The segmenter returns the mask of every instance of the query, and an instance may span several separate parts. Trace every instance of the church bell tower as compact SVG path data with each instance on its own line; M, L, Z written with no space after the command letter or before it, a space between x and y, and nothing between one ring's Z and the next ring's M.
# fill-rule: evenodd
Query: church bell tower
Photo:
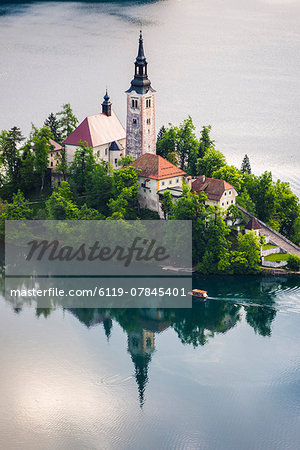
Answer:
M144 53L142 31L140 33L138 54L135 63L135 73L130 88L126 91L127 95L127 113L126 136L126 153L136 159L146 153L156 154L155 114L155 90L151 87L151 83L148 77L147 68L147 62Z

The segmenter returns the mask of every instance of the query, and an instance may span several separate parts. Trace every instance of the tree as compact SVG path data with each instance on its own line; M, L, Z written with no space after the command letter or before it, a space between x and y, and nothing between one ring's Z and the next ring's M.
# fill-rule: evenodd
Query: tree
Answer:
M293 271L299 271L300 269L300 257L292 254L290 254L288 258L288 268L292 270Z
M164 124L160 129L157 135L157 141L160 141L165 133L166 131L166 127L165 129Z
M72 110L71 105L69 103L62 105L62 110L56 115L60 117L60 118L58 122L60 128L61 140L65 140L72 132L77 126L78 124L78 120L74 114Z
M172 210L173 204L171 192L168 190L167 190L163 193L162 198L163 196L162 201L161 208L164 214L164 219L167 220L169 214Z
M176 152L171 152L166 155L166 159L172 164L176 166L178 166L179 161L178 160L178 156Z
M27 142L21 150L22 151L20 171L20 186L22 191L26 194L30 193L32 191L35 184L34 163L34 155L32 151L30 142Z
M32 210L29 205L29 202L25 198L22 192L19 189L18 192L13 194L12 203L4 203L1 208L0 213L0 234L4 236L5 228L5 220L24 220L32 218Z
M108 202L113 196L114 192L114 176L109 171L110 167L103 162L99 164L95 164L86 184L86 193L87 197L86 199L88 207L96 209L106 216L109 213Z
M163 133L157 141L156 150L157 155L161 156L164 158L166 158L168 154L172 152L176 152L177 148L177 142L178 128L173 126L169 123L169 128L167 129L164 128L164 132Z
M134 158L130 155L129 154L125 156L120 158L118 162L118 165L122 167L125 167L131 164L134 160Z
M221 167L226 165L226 161L225 157L220 151L216 150L213 148L208 148L203 158L199 158L197 161L196 166L197 174L200 175L205 175L208 177L212 177L213 173L219 170Z
M76 150L74 156L73 160L70 167L70 171L71 175L70 182L72 189L79 195L83 195L86 193L87 185L88 184L94 167L96 163L92 147L89 147L86 142L80 141L79 146Z
M206 152L206 150L210 148L214 148L214 143L215 141L210 139L211 125L207 126L203 126L201 132L201 136L199 141L200 145L199 144L198 158L203 158Z
M243 159L241 167L241 172L251 174L251 169L249 157L246 155L248 154L246 154Z
M13 187L15 190L19 184L19 173L21 161L20 156L19 144L24 140L21 130L17 127L13 127L8 131L4 130L0 135L0 160L4 167L8 181Z
M47 127L43 127L40 129L33 127L32 138L33 145L34 151L34 164L35 168L41 179L41 192L44 187L44 181L49 162L49 151L52 146L49 141L53 136L51 132Z
M189 172L194 170L194 165L196 162L196 157L198 150L199 145L195 135L195 127L193 123L192 119L189 115L188 117L179 127L177 141L177 148L176 150L178 154L180 162L180 168L182 169L186 168Z
M66 151L64 146L59 152L57 152L55 156L57 161L56 170L57 173L62 175L64 181L66 181L68 170L68 166L66 158Z
M199 196L196 194L191 192L188 186L184 185L182 197L181 197L174 203L169 219L182 220L192 220L192 228L193 232L192 236L193 248L192 246L193 258L193 263L199 262L204 254L205 246L205 239L204 241L205 234L206 222L209 214L206 210L205 205L206 196L203 192Z
M218 215L213 220L208 221L208 226L205 232L205 250L203 258L197 265L197 270L204 274L210 274L220 272L226 272L230 270L229 257L229 250L231 243L227 240L226 236L229 235L230 231L221 217Z
M257 273L261 270L260 267L260 244L258 238L254 232L249 232L243 235L241 234L238 235L238 250L243 253L247 261L247 273L253 273L253 274Z
M236 202L245 209L252 214L256 215L255 204L250 197L248 193L247 189L243 189L242 193L240 193L236 199Z
M237 221L242 219L243 217L243 215L236 205L232 204L227 210L227 217L230 221L231 220L233 227Z
M240 192L242 187L243 181L243 176L241 172L233 166L224 165L224 166L217 170L213 172L212 177L215 178L227 181L229 183L235 188L238 193Z
M73 220L79 218L79 209L77 205L72 201L72 194L70 186L66 181L62 181L61 187L59 187L53 192L51 196L46 202L46 209L48 213L48 218L52 220Z
M45 121L43 125L49 128L54 138L54 140L60 143L62 142L60 128L60 124L55 114L52 113L51 112Z

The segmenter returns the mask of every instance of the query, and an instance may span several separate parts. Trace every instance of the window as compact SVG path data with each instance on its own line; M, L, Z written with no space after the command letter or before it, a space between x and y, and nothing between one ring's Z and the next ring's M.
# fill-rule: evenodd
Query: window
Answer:
M172 184L172 180L169 180L169 184Z
M98 149L97 154L98 158L100 155L100 151Z
M227 202L227 206L229 204L228 200Z
M224 195L225 196L228 194L225 192Z
M151 98L147 99L146 100L146 108L150 108L151 106Z
M51 158L53 156L52 152L51 154Z
M179 179L178 180L177 178L176 183L179 183Z
M229 195L231 195L231 191L229 191Z
M147 119L146 123L149 125L151 124L151 119Z
M151 189L149 189L149 193L151 193Z
M146 189L144 189L144 192L146 192Z
M150 129L148 129L148 134L150 134Z
M136 99L132 99L131 104L131 106L133 109L137 109L138 107L138 100Z
M165 182L163 180L162 182L162 186L164 186Z
M53 167L53 162L51 160L51 167Z
M231 200L231 204L233 204L233 200Z
M224 206L224 203L222 203L222 206Z
M133 119L133 124L136 125L137 123L137 119Z
M117 158L115 158L115 164L116 166L118 161Z
M106 149L105 147L105 155L107 155L108 151L107 147ZM98 154L98 156L99 156L99 155Z

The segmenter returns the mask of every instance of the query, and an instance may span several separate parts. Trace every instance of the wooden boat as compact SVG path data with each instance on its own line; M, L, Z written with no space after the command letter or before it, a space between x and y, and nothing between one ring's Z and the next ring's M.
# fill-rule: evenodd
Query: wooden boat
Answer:
M197 289L193 289L189 294L193 296L193 297L206 299L208 296L208 295L207 291Z

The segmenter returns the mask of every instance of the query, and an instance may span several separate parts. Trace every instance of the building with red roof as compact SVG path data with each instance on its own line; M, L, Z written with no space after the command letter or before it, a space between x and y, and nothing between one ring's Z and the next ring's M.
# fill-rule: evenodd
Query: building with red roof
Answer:
M210 206L218 206L225 210L236 203L236 198L238 194L233 186L226 181L217 179L209 178L203 175L191 181L191 191L197 193L198 195L202 192L206 193L207 199L206 204Z
M169 190L174 200L182 195L182 181L187 175L185 172L174 165L167 160L156 154L146 153L131 163L132 166L140 170L138 181L139 187L139 200L140 206L158 212L161 217L164 217L160 206L163 193L167 190Z
M102 111L101 113L86 117L74 131L67 137L63 143L65 145L67 162L70 164L72 162L76 150L79 146L81 142L86 142L88 146L92 147L95 155L98 160L103 160L112 164L114 168L118 168L118 161L125 155L126 133L124 128L116 115L112 110L111 105L110 98L106 90L106 92L102 106Z

